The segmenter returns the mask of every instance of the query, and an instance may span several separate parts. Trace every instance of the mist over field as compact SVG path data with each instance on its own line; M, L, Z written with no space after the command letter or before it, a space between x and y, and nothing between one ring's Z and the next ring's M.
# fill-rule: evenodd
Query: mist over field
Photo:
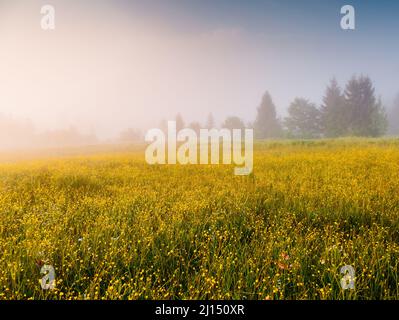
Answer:
M214 315L234 316L228 309L253 300L399 300L399 42L399 0L352 0L349 6L342 0L85 0L0 0L0 300L157 300L145 305L152 317L173 316L151 305L198 303ZM222 312L215 303L226 299ZM249 307L242 319L255 312ZM199 317L191 304L191 315Z
M278 117L284 118L291 102L297 97L304 97L320 107L326 86L334 76L342 88L353 75L368 75L374 83L376 97L381 97L384 107L389 111L399 90L397 83L399 46L396 40L398 25L397 17L392 13L398 6L390 2L364 4L355 0L357 30L345 31L339 28L341 1L303 1L301 5L293 5L294 1L184 1L86 1L50 1L55 8L56 30L45 31L40 28L42 1L1 1L0 7L0 148L27 147L46 145L87 144L118 140L128 128L140 136L149 128L158 126L162 120L174 119L177 113L181 114L186 123L199 122L202 126L211 112L218 127L228 116L237 116L246 125L251 126L264 93L269 92L275 105ZM397 116L392 116L391 123L397 123Z

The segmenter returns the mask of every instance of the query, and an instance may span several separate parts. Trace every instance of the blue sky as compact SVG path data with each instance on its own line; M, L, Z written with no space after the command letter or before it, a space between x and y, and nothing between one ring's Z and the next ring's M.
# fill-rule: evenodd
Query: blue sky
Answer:
M394 34L396 30L388 30L399 26L398 14L399 2L392 0L357 0L353 1L331 0L203 0L156 0L139 1L115 0L111 2L116 6L128 10L133 14L137 12L155 17L161 17L172 20L179 27L217 28L223 26L240 26L255 32L278 28L282 31L295 32L314 32L315 27L320 33L327 32L338 32L335 22L340 15L339 11L342 6L348 4L354 6L357 12L358 25L362 33L373 31L378 32L382 31Z

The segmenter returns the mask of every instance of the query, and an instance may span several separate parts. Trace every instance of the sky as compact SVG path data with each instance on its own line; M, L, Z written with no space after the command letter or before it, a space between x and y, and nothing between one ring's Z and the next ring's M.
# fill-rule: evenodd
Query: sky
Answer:
M320 105L326 85L332 77L336 77L342 87L353 74L367 74L373 80L377 93L388 107L399 90L397 76L399 72L399 1L385 0L340 1L336 0L195 0L148 0L144 1L110 0L83 1L75 0L0 0L0 113L19 118L30 118L39 129L63 128L73 125L85 132L94 132L101 138L113 137L127 127L146 129L157 126L162 119L173 119L178 111L187 122L196 120L203 122L211 111L219 122L231 115L239 116L247 122L254 120L263 93L267 90L272 96L280 116L284 117L290 102L296 97L304 97ZM356 30L341 30L341 7L347 4L353 5L356 11ZM45 31L41 29L41 6L46 4L55 6L55 30Z

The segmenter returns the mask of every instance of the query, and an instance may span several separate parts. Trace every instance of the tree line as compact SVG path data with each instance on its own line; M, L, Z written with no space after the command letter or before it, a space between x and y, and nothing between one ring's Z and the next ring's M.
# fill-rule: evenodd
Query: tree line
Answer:
M371 137L377 137L385 135L388 129L388 120L387 113L380 99L376 97L374 86L369 76L352 76L343 90L335 78L331 80L325 91L321 105L319 106L305 98L298 97L293 100L288 108L288 115L284 118L278 117L271 94L267 91L263 96L261 102L257 109L256 119L247 125L238 117L233 116L227 117L221 125L222 128L234 129L253 128L257 139L295 138L300 139L333 138L348 136ZM399 135L399 95L395 105L391 111L392 119L398 118L398 123L392 123L390 133ZM206 120L205 128L214 128L216 123L211 113ZM182 116L178 113L176 120L178 130L185 127ZM201 125L197 122L192 122L186 126L196 131L200 131ZM161 122L161 128L166 128L166 121Z
M381 99L376 97L374 87L370 78L366 76L353 76L347 83L345 89L341 89L335 78L331 80L325 91L322 104L318 106L304 98L295 98L288 108L288 116L282 120L277 117L275 107L270 94L266 92L257 111L257 116L253 126L256 137L260 139L285 137L306 139L315 138L333 138L347 136L377 137L386 134L388 127L388 120L385 108L382 104Z
M247 124L237 116L229 116L218 126L211 112L204 124L194 121L186 125L180 113L175 117L177 130L189 127L199 134L201 128L213 129L219 127L233 129L253 128L256 139L277 139L284 138L301 139L332 138L348 136L378 137L386 134L399 136L399 94L388 112L376 94L372 81L368 76L352 76L343 89L339 85L336 79L332 79L325 90L321 105L312 102L305 98L299 97L295 98L288 107L287 116L283 118L278 116L271 94L267 92L264 94L258 107L255 120ZM14 119L0 114L0 148L19 146L58 146L95 144L99 142L94 133L84 135L74 128L54 130L38 133L30 121ZM122 129L118 137L112 141L126 142L143 141L145 133L141 130L132 128ZM162 130L167 131L167 121L163 120L159 125Z
M0 114L0 149L28 148L39 147L58 147L84 145L90 145L98 143L98 140L94 133L90 134L82 134L79 130L72 126L68 128L64 129L49 130L42 132L38 132L32 122L27 119L20 119Z

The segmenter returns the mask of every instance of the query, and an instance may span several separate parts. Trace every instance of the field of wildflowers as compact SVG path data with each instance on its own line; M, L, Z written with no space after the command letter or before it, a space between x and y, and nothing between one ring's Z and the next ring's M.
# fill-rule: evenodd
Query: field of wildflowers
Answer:
M326 141L296 141L255 143L254 172L249 176L234 176L232 166L171 165L151 166L144 161L144 149L137 147L47 157L43 155L29 159L3 160L0 166L0 299L399 299L399 140L361 140L347 139ZM355 290L342 290L340 268L346 265L354 266L355 274ZM55 289L42 290L40 269L44 264L53 266L55 271Z

